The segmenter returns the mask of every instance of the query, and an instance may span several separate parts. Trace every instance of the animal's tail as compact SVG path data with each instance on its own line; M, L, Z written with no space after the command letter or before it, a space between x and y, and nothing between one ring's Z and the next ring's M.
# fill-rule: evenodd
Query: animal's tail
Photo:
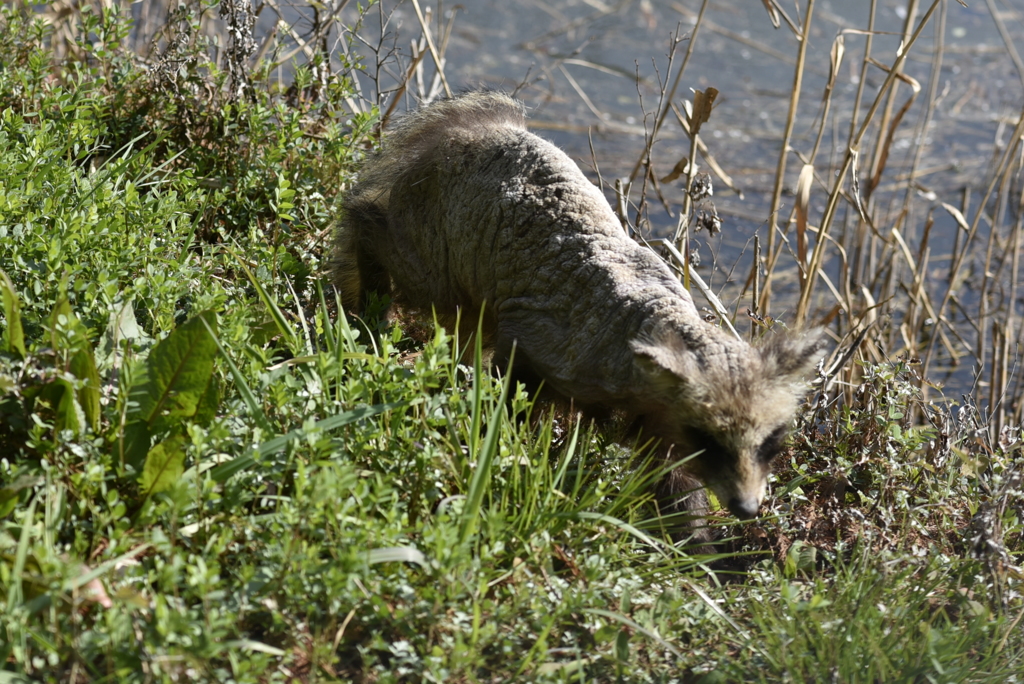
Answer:
M457 136L461 140L469 140L500 127L525 128L525 107L520 103L502 92L472 91L453 98L432 103L402 117L388 134L380 150L364 162L356 182L343 199L341 217L330 267L344 306L352 311L364 308L366 295L372 291L382 295L391 294L391 282L386 270L373 253L372 246L377 235L388 229L390 202L403 202L403 197L392 197L392 191L398 181L409 174L429 172L445 141Z

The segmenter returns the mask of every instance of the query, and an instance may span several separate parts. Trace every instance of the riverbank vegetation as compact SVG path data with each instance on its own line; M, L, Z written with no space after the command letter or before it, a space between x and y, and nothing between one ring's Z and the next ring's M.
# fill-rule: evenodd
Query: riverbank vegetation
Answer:
M791 217L765 242L761 265L724 318L750 307L757 336L787 323L824 322L836 339L777 472L761 519L738 526L722 511L712 516L726 543L711 557L669 534L679 523L654 514L641 445L627 449L581 418L555 409L482 367L478 350L427 323L344 317L324 271L340 195L405 95L444 92L443 51L452 23L421 12L412 58L401 60L381 7L343 15L311 2L301 30L282 21L260 38L249 2L189 3L155 18L112 3L5 4L0 13L0 681L439 682L1020 681L1024 655L1024 506L1016 364L1021 118L994 157L987 195L972 208L940 205L961 226L944 295L927 289L929 211L914 210L925 228L913 236L867 195L888 182L883 143L868 166L853 153L900 131L899 64L890 64L853 136L860 146L831 173L806 154ZM619 202L625 222L643 233L644 215L658 199L656 120L688 119L697 160L700 123L669 83L685 60L679 53L670 64L632 191ZM929 358L973 353L994 389L953 402L928 382ZM795 307L774 322L770 284L799 262ZM809 218L809 189L819 188L831 213ZM932 28L938 2L909 16ZM838 206L849 210L842 234L830 224ZM351 49L329 52L327 35ZM954 317L978 322L968 335ZM698 167L682 166L687 188Z

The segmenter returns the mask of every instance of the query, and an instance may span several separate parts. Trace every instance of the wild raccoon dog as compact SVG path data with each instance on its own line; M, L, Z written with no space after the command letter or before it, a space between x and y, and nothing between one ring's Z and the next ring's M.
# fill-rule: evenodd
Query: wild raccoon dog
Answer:
M359 309L368 291L391 295L401 306L429 313L432 307L445 325L452 326L460 309L462 321L475 325L483 307L485 335L498 360L507 359L515 342L515 367L526 367L579 408L624 412L638 421L642 435L660 438L660 457L672 462L700 452L660 484L659 500L673 508L700 508L700 502L680 500L698 478L740 519L755 517L764 496L770 463L780 448L805 389L805 379L821 350L821 334L771 335L756 349L703 320L686 289L657 255L628 237L602 194L563 151L526 130L524 105L497 92L473 92L425 106L403 117L387 137L380 152L368 160L344 200L333 265L334 277L346 307Z

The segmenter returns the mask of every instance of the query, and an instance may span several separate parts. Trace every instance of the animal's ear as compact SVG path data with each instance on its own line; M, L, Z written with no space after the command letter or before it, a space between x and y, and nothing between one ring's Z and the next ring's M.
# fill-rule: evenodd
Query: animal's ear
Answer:
M634 354L634 364L637 370L651 382L651 389L660 394L669 393L676 393L687 384L687 380L693 378L694 374L688 366L687 356L669 339L665 340L662 334L659 339L640 337L630 341L630 347Z
M807 381L811 371L821 358L827 342L823 329L815 328L800 333L773 335L758 348L766 365L777 378L796 383Z

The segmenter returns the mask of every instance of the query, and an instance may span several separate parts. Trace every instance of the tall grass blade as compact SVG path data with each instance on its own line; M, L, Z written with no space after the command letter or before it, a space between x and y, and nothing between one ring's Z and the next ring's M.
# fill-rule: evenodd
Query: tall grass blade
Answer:
M476 530L483 501L492 476L491 467L498 450L506 408L506 401L511 380L510 371L514 356L514 349L508 364L508 370L503 378L499 397L487 423L487 432L482 446L476 456L476 463L469 487L466 493L466 500L459 529L458 538L460 545L465 544ZM482 318L477 334L474 385L474 410L480 412L479 384L481 379L479 375L480 369ZM479 429L474 419L475 429Z

